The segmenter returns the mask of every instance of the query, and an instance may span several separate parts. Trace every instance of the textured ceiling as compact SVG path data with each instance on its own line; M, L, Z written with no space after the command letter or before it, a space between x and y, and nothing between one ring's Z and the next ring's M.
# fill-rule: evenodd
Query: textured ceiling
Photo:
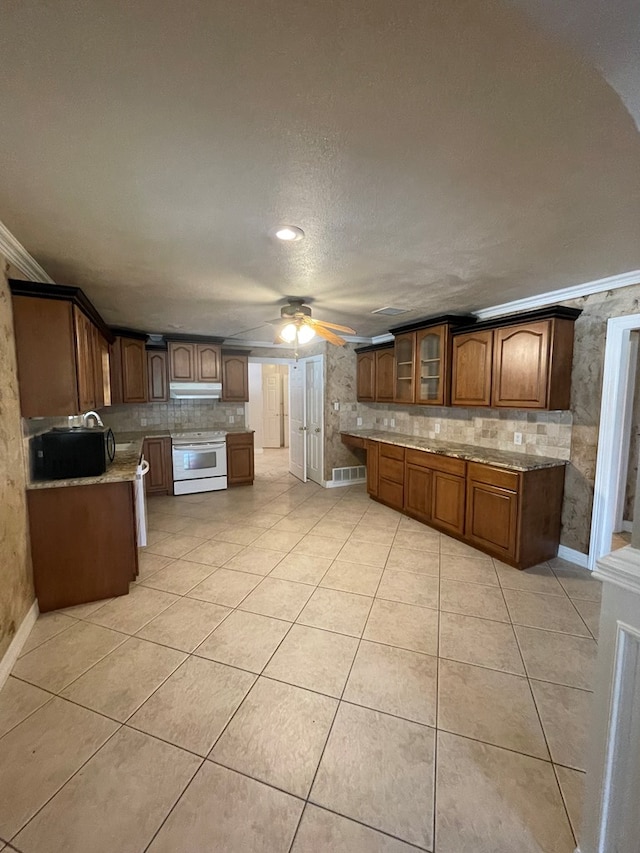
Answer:
M546 28L542 0L482 0L350 0L295 4L287 0L182 0L96 0L92 3L3 0L0 25L0 163L0 218L57 282L82 286L109 323L147 329L236 336L278 315L278 305L288 294L312 298L315 317L348 323L364 336L385 331L391 323L369 312L388 304L412 310L402 320L438 312L471 310L640 267L640 134L622 99L578 41L568 39L556 20ZM267 232L282 222L300 225L308 236L298 244L276 244ZM249 340L268 340L273 331L265 325L244 335Z

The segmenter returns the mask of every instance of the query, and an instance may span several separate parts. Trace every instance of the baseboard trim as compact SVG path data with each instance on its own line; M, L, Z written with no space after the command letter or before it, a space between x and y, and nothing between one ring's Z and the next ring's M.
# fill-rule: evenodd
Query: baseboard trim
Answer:
M339 481L329 480L324 482L324 488L334 488L366 484L366 478L361 478L356 480L346 481Z
M0 661L0 690L8 678L15 664L30 633L38 618L39 614L38 602L35 599L24 618L11 643Z
M558 550L558 557L572 563L584 568L588 568L588 555L563 545L559 545Z

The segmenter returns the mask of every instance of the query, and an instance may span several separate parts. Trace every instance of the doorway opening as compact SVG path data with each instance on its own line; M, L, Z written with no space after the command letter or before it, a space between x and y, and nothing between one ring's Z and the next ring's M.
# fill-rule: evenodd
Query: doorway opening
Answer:
M246 426L254 431L256 475L260 472L271 478L290 473L303 482L311 480L323 486L324 444L324 355L300 358L297 362L290 359L249 358L249 401L246 405Z
M594 569L598 559L625 544L631 523L637 475L640 423L640 394L637 390L638 380L638 347L640 324L640 314L608 319L603 378L601 408L588 567Z

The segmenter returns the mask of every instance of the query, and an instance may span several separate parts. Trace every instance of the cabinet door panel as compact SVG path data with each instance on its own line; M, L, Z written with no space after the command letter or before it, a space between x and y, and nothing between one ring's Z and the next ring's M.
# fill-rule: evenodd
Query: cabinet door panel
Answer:
M516 555L518 498L517 493L506 489L471 480L468 485L466 523L466 536L473 543L477 543L497 554L514 559Z
M389 458L381 453L379 457L379 476L393 482L402 484L404 479L404 461Z
M221 350L220 345L196 344L196 381L207 382L217 382L221 381Z
M452 386L451 405L472 406L489 406L491 399L492 360L493 340L493 330L486 330L458 335L453 338Z
M252 484L254 477L254 438L253 433L227 434L227 477L229 486L247 484Z
M407 463L405 467L404 494L404 509L406 513L422 521L429 521L431 517L431 505L432 471L426 468Z
M464 532L465 512L465 479L461 477L438 471L433 471L431 519L432 524L440 529L460 535Z
M148 350L147 355L148 397L148 402L166 402L168 399L168 365L167 352L160 350Z
M361 353L357 355L357 400L364 402L371 402L375 401L376 367L375 355L374 351L366 353Z
M375 401L380 402L393 402L394 395L395 356L392 348L375 352Z
M121 338L120 343L122 367L123 391L123 403L147 403L147 365L145 345L143 340L128 338Z
M99 408L111 405L110 358L109 351L109 344L96 327L93 327L93 352L94 374L95 404L96 408Z
M173 479L171 457L171 440L167 438L149 438L144 440L143 449L143 454L149 465L149 470L144 479L146 492L151 495L172 493L172 483Z
M379 444L374 441L367 441L366 446L367 456L366 460L367 480L367 490L370 495L377 496L378 492Z
M170 374L170 380L178 382L193 382L197 381L196 367L196 348L194 343L169 342L168 346L168 350Z
M546 408L547 401L550 320L508 327L496 330L494 336L494 358L492 396L492 405L513 408Z
M78 400L80 409L82 412L96 407L93 349L93 326L84 313L74 306L74 318L76 341L77 368Z
M448 363L448 330L446 326L441 325L416 332L415 364L416 368L415 383L415 402L424 405L446 405L448 401L447 385Z
M232 402L248 402L249 398L248 387L248 356L222 355L222 400Z
M399 334L395 339L395 376L394 401L400 403L413 403L415 399L415 352L416 336L415 332Z

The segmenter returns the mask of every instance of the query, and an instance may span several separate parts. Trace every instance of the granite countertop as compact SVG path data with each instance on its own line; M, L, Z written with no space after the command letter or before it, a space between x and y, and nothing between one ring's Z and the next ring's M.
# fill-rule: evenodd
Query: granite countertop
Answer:
M38 481L28 480L27 485L27 490L103 484L135 480L136 470L141 456L143 436L139 436L129 439L133 445L125 450L117 450L113 461L104 474L98 476L67 479L44 480Z
M420 450L493 466L521 472L556 467L561 467L567 464L565 460L556 459L548 457L504 451L472 445L451 443L401 434L369 429L358 429L354 430L342 430L342 434L361 438L365 438L406 448Z

